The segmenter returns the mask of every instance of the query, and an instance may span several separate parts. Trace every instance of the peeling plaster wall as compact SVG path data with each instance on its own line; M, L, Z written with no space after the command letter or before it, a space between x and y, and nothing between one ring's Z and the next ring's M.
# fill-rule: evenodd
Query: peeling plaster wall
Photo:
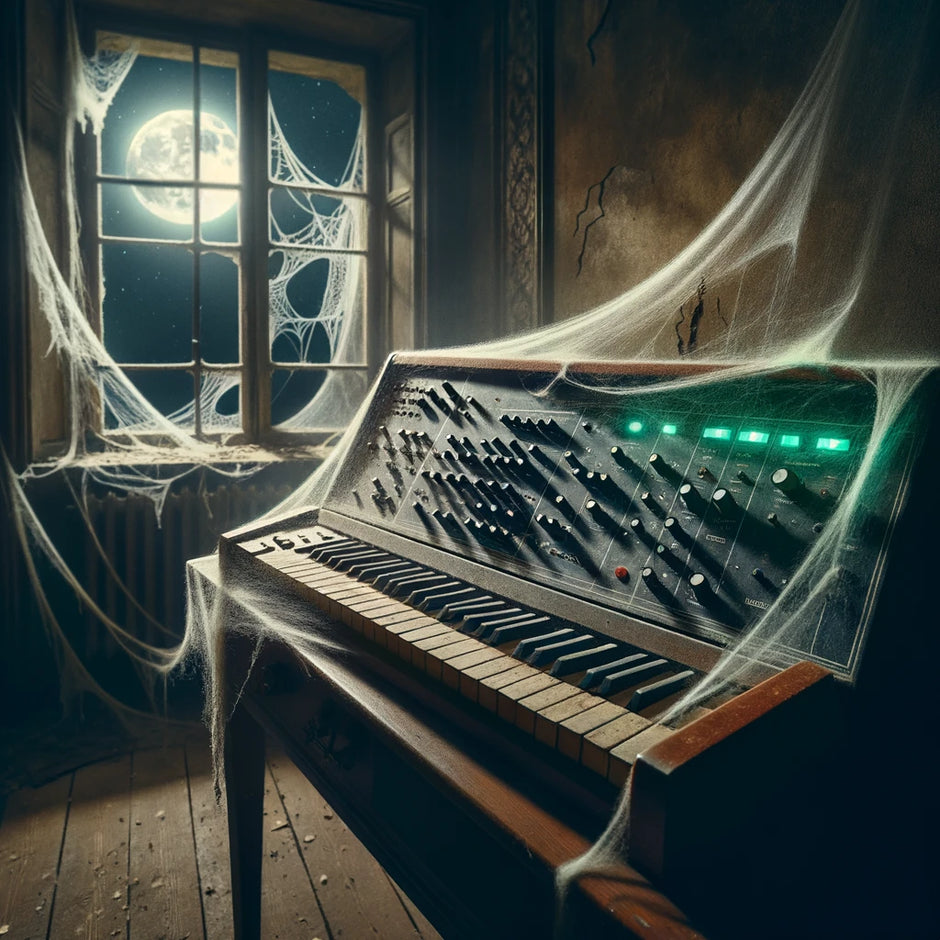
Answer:
M555 3L555 82L554 285L556 318L573 315L616 296L650 275L691 241L731 197L773 139L817 61L843 6L841 0L781 0L718 0L709 4L686 0L589 0ZM918 74L898 149L897 176L874 270L843 346L845 352L863 356L881 352L939 353L940 243L940 100L938 14L934 8L926 63ZM823 179L825 212L848 212L867 195L871 182L862 166L849 178ZM871 51L872 59L893 54L888 47ZM817 248L809 230L807 247Z

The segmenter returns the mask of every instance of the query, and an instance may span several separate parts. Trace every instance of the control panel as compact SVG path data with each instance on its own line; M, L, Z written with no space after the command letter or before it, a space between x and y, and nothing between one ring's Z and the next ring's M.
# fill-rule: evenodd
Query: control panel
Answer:
M840 506L865 454L877 404L874 385L860 373L821 369L738 375L715 368L643 364L635 367L603 364L568 370L561 378L551 365L390 359L370 408L325 504L331 511L630 616L723 646L759 620L786 588ZM842 555L853 561L837 580L846 596L823 610L797 655L816 659L843 674L851 674L907 473L912 442L906 442L898 465L887 469L866 509L874 521Z

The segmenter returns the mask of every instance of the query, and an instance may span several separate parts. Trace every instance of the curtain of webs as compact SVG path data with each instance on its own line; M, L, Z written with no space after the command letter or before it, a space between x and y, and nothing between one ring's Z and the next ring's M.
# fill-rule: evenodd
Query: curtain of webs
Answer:
M88 514L88 496L92 483L111 492L148 496L159 521L168 492L185 476L209 468L215 474L243 481L259 468L227 457L225 448L193 436L195 401L169 411L156 407L129 378L91 326L79 242L81 230L75 176L75 130L100 137L107 127L108 111L139 56L133 41L86 57L80 51L72 6L66 3L67 68L65 121L64 200L68 237L68 270L61 270L54 257L31 189L23 139L17 124L15 161L27 266L38 309L48 325L51 339L47 355L56 357L67 384L69 444L63 456L51 462L31 465L17 475L4 454L4 486L33 591L58 665L63 701L77 691L87 691L121 707L94 679L72 647L49 597L60 588L46 583L50 571L102 625L149 687L156 675L179 662L180 648L154 646L136 637L102 609L47 532L28 494L28 480L59 475L72 493L91 540L117 590L173 645L174 633L153 621L123 584L96 535ZM335 250L360 248L365 221L353 202L331 197L329 193L364 187L364 157L362 123L355 134L345 170L335 184L321 179L292 151L269 97L268 108L272 182L317 187L320 196L290 187L294 223L288 233L276 225L271 239L295 246L279 248L280 268L269 280L269 333L272 346L281 339L294 351L294 361L306 363L312 343L319 342L315 362L362 362L362 263L359 254L334 254ZM278 426L289 429L344 426L365 393L365 378L351 369L331 375ZM239 378L210 372L201 385L199 406L203 431L223 433L238 430L239 419L218 407L224 396L237 389ZM299 309L292 299L291 284L316 263L327 266L326 286L317 310ZM93 462L81 459L90 433L102 458ZM97 432L96 403L106 414L107 434ZM170 469L153 469L166 461L172 455Z

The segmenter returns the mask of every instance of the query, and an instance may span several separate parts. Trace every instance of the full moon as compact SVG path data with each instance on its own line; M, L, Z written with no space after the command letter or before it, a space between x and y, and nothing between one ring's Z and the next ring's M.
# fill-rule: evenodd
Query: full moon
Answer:
M161 113L148 121L138 130L129 147L126 160L127 177L157 180L166 179L175 180L192 179L194 175L193 141L194 137L193 113L186 110L172 110ZM223 120L214 114L202 112L200 116L200 176L203 181L238 184L238 152L235 134ZM187 186L161 186L133 187L136 197L147 210L166 221L179 224L191 224L193 220L193 189ZM202 221L212 221L227 212L237 201L237 192L229 190L203 189L200 198L200 217Z

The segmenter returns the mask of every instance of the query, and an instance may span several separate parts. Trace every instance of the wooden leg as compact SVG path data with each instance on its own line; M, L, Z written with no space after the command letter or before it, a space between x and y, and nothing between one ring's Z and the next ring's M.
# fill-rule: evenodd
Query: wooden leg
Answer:
M234 940L260 940L261 888L265 742L263 730L240 704L235 709L227 727L225 743L225 785L230 851L234 929Z

